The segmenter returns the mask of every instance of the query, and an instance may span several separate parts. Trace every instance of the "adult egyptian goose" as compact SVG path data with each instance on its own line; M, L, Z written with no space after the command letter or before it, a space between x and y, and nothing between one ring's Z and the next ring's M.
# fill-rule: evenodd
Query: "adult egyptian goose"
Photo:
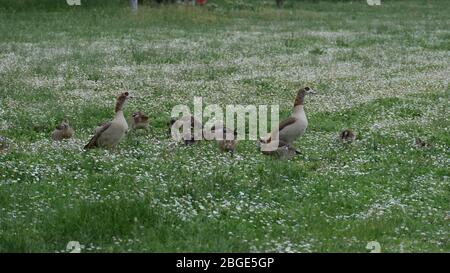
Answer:
M270 133L270 135L264 139L260 139L262 144L271 144L272 141L277 139L277 132L278 134L278 146L279 148L282 142L284 147L285 145L292 146L294 141L299 137L303 135L308 125L308 121L304 109L304 102L306 94L315 94L315 91L308 87L304 87L298 91L294 104L294 113L288 118L282 121L279 125L277 129ZM277 148L276 146L271 148L272 152ZM262 150L265 150L266 145L262 145Z
M134 130L139 129L147 129L149 125L149 117L144 114L143 112L139 111L133 113L130 119L131 128Z
M60 141L64 139L68 139L72 137L74 133L74 130L70 126L67 118L65 118L55 129L52 133L51 138L56 141Z
M236 131L229 128L224 127L220 125L215 125L210 128L211 135L212 134L214 134L218 145L220 150L223 152L229 152L233 155L235 151L238 143L237 137L237 133Z
M85 149L91 149L97 147L107 147L111 148L116 146L121 140L125 135L128 130L128 125L124 117L123 108L126 102L130 97L128 92L125 92L118 95L116 99L115 112L115 116L113 120L109 122L106 122L96 128L95 134L84 148Z
M168 135L178 140L183 140L184 144L189 145L194 143L202 138L203 130L203 124L196 119L191 115L186 115L179 118L171 118L167 124L168 126ZM186 125L187 130L185 133L183 129ZM179 134L181 130L181 135Z

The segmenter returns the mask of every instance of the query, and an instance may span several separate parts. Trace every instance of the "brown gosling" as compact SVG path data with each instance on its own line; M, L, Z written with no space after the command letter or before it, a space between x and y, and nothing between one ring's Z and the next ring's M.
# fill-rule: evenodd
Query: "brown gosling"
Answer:
M144 114L143 112L139 111L133 113L130 119L131 128L134 130L141 129L147 129L149 126L149 117Z
M282 141L279 141L278 146L278 148L272 151L262 151L263 154L272 156L276 158L284 160L288 160L291 159L297 155L301 154L301 152L296 149L296 148Z
M339 136L339 138L342 142L346 143L350 143L356 140L356 135L352 130L348 129L343 129L345 130L342 130Z
M416 137L415 140L415 144L417 148L430 148L432 145L424 140L420 139L422 138Z
M64 139L68 139L72 138L74 134L74 130L70 126L67 118L65 118L55 129L52 133L52 135L51 136L54 141L61 141Z
M10 146L9 141L6 137L0 136L0 153L2 152L6 152L9 148Z
M128 91L120 94L116 97L115 116L113 120L109 122L104 123L96 128L95 134L84 148L85 149L90 149L98 147L103 147L114 148L122 139L128 131L128 125L124 116L123 109L126 102L130 97Z
M228 152L233 155L235 151L238 144L237 136L237 132L229 128L228 128L221 126L212 126L210 130L212 134L214 134L216 138L217 143L221 152Z

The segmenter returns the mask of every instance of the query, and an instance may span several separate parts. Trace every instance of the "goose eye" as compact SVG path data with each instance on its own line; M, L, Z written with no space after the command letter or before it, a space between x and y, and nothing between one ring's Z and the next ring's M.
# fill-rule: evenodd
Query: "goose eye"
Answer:
M311 89L309 87L305 87L305 90L308 91Z
M126 95L124 96L129 96L129 93L127 92L123 93Z

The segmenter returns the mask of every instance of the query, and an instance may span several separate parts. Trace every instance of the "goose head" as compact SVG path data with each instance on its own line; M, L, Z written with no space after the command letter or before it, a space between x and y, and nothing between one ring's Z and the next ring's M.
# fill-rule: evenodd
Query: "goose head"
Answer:
M61 130L65 130L69 129L70 126L69 125L68 119L66 118L64 118L62 122L56 127L56 129Z
M303 105L304 103L304 99L307 94L313 95L317 93L311 88L309 87L305 87L298 90L294 105L295 106L299 105Z
M125 104L128 100L128 99L132 98L129 93L130 92L124 92L117 95L116 99L116 103L115 112L117 112L122 110Z
M146 122L148 121L148 117L142 112L141 111L137 111L132 114L132 118L136 121L134 122Z

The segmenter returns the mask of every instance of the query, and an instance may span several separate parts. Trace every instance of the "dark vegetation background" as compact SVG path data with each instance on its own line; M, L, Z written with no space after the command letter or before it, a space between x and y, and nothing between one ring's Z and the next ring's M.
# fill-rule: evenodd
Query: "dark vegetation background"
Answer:
M254 4L260 6L263 1L263 5L272 6L282 3L283 7L289 8L293 5L300 4L303 2L315 3L324 2L348 2L351 0L272 0L208 0L208 4L205 6L213 6L218 5L222 7L237 8L247 8L252 9ZM57 10L61 10L73 8L66 3L66 0L38 0L40 1L32 0L0 0L0 9L15 11L34 9ZM129 4L129 0L81 0L81 6L77 7L78 8L116 7L127 7ZM177 1L173 0L139 0L139 5L151 5L156 6L162 4L169 4ZM358 0L362 2L366 0Z

